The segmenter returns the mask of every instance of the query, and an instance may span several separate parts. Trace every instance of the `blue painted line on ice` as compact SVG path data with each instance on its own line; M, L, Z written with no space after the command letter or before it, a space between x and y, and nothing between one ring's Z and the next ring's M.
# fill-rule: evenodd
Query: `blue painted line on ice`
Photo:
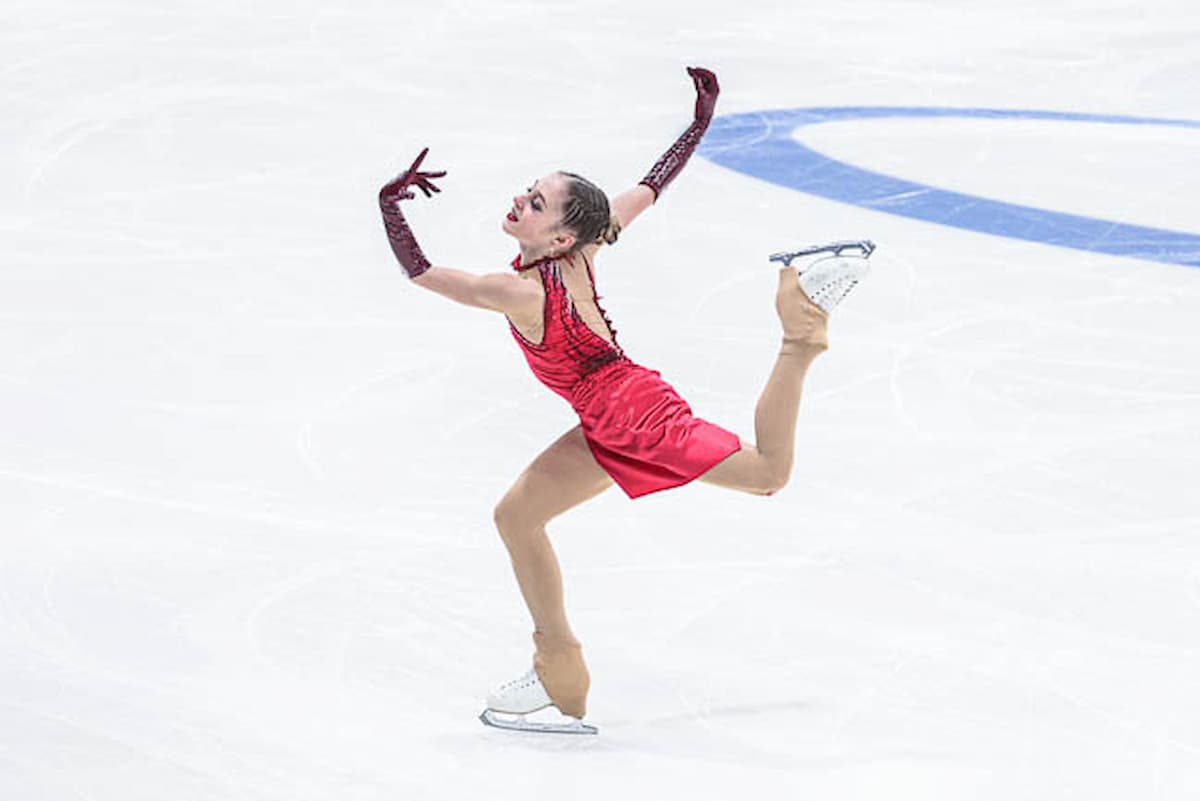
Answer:
M914 107L815 107L745 113L715 117L703 141L699 154L718 164L782 186L874 210L985 233L1096 252L1190 266L1200 266L1200 235L1139 226L1004 202L938 188L863 169L818 153L795 140L791 134L800 126L824 122L884 118L971 118L1044 120L1158 126L1200 129L1200 121L1045 111Z

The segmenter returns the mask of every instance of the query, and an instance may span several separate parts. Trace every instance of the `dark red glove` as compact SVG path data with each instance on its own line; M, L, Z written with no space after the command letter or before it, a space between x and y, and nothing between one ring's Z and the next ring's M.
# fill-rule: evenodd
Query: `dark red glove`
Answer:
M388 239L394 254L410 278L415 278L426 271L431 266L418 245L398 205L399 201L416 197L409 187L415 186L427 196L440 191L430 180L446 176L445 171L431 172L420 172L418 169L428 152L427 146L421 152L409 169L384 186L379 192L379 202Z
M694 81L697 95L695 106L695 119L689 127L663 155L640 182L654 190L656 200L667 186L682 169L692 154L706 130L712 117L719 91L719 86L715 74L706 69L689 67L687 71Z
M697 98L695 106L695 117L697 121L703 120L706 125L711 120L720 90L715 74L705 68L687 68L687 72L693 79L697 94Z

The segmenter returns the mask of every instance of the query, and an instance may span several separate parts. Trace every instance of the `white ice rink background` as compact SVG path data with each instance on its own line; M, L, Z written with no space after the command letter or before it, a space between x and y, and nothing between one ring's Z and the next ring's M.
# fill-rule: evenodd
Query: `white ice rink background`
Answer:
M0 793L1 801L344 801L470 799L1179 800L1200 798L1200 250L1200 9L1190 0L1067 2L566 3L532 2L8 2L0 12ZM616 488L549 524L565 573L568 608L593 672L589 714L598 738L558 738L490 731L476 721L486 690L529 665L529 622L490 514L520 469L575 421L569 407L532 378L501 316L460 306L409 284L387 248L375 192L428 144L428 168L449 170L441 195L405 209L432 261L478 272L504 271L515 250L499 222L528 180L558 167L586 174L613 194L635 183L691 118L690 63L715 69L723 90L706 150L597 264L599 292L629 356L664 373L700 414L753 439L753 411L778 346L770 253L811 242L868 236L878 243L872 274L834 315L830 348L805 385L792 484L768 500L697 484L631 502ZM920 114L836 116L720 143L717 131L782 110L921 108ZM1014 207L1024 227L989 232ZM1058 215L1112 224L1097 234ZM933 220L904 214L932 197ZM866 195L846 199L845 167Z

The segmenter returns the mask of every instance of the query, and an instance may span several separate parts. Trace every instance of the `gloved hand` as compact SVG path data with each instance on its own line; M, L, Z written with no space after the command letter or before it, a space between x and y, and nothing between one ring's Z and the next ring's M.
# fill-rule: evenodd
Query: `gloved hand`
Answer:
M690 67L686 70L693 80L697 95L695 105L694 121L689 127L663 155L640 182L654 190L656 200L667 186L681 170L691 156L707 128L712 117L719 91L719 85L715 74L707 69L696 67Z
M383 187L379 193L379 202L386 232L394 254L410 278L415 278L426 271L431 266L418 245L398 205L399 201L415 197L410 187L417 187L428 197L441 190L433 184L431 179L445 177L446 171L422 172L418 169L428 152L428 146L421 152L409 168Z
M711 120L719 92L719 87L716 75L707 69L696 67L688 67L687 72L693 79L697 94L695 109L695 119L706 124Z

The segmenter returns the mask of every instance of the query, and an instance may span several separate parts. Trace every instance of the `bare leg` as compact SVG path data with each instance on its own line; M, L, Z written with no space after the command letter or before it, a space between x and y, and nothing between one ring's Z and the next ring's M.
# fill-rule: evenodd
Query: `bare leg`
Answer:
M494 521L509 552L518 582L536 629L556 638L573 638L565 614L560 567L544 526L555 517L597 495L614 483L595 461L584 439L580 426L575 426L543 451L523 472L495 508Z
M579 643L571 630L566 616L560 567L544 526L548 521L604 491L614 482L595 461L579 426L575 426L543 451L525 470L495 508L494 519L508 551L519 586L534 623L535 658L534 665L549 696L563 713L581 718L585 711L586 696L590 681Z
M786 484L793 466L796 424L804 379L811 364L828 346L826 331L827 315L809 300L800 287L796 271L789 267L780 270L776 306L784 331L783 342L774 367L756 407L755 422L756 445L743 444L742 449L723 460L700 477L702 481L758 495L771 495Z

